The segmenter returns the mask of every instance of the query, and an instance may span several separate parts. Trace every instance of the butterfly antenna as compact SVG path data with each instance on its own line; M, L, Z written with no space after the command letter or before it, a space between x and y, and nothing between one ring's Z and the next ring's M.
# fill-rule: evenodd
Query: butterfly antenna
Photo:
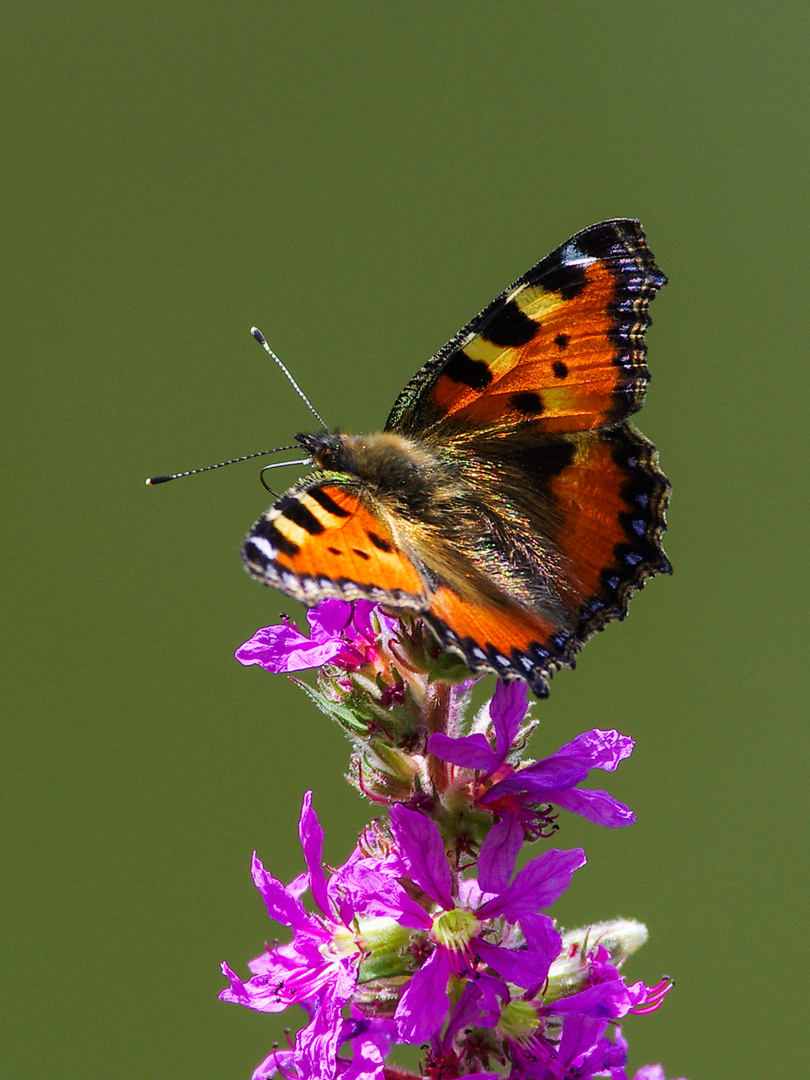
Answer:
M176 479L204 472L263 456L286 450L299 449L296 445L292 445L249 454L215 464L169 475L162 475L147 478L145 482L147 486L153 486ZM285 462L278 465L289 464Z
M318 420L324 430L329 431L328 425L323 420L279 357L272 351L262 333L255 326L251 330L252 336L256 339L270 356L278 365L303 401L309 409Z

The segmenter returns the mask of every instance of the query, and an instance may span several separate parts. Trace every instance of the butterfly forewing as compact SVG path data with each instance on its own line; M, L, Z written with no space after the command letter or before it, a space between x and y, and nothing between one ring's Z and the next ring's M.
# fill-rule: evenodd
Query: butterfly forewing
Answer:
M250 574L264 583L274 585L305 603L314 604L327 597L337 597L350 600L364 598L387 602L390 606L416 611L425 609L426 600L420 575L394 535L383 514L360 484L340 475L314 474L293 487L254 524L243 544L243 557Z
M623 219L601 223L580 232L522 276L450 340L403 390L388 419L387 428L418 437L447 427L517 426L528 420L540 420L546 432L578 431L620 421L641 407L649 375L645 360L644 331L649 324L648 302L666 280L656 266L638 222Z

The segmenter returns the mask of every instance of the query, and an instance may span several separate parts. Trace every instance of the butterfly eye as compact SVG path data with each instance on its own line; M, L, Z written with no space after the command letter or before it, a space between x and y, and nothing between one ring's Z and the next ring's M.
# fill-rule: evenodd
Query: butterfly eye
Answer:
M343 471L344 465L344 448L339 436L326 432L313 435L300 433L296 435L296 442L311 454L311 458L320 469Z

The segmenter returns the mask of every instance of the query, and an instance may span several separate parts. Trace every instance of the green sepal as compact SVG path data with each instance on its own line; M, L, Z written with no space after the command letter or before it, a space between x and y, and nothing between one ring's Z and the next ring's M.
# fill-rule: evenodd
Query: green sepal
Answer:
M387 979L399 976L413 974L412 968L408 967L401 956L394 954L388 954L383 956L371 957L360 964L357 981L358 985L363 985L376 980Z
M303 681L293 677L291 681L301 688L322 712L349 730L352 734L364 737L368 736L368 725L351 709L337 702L330 701L326 696Z

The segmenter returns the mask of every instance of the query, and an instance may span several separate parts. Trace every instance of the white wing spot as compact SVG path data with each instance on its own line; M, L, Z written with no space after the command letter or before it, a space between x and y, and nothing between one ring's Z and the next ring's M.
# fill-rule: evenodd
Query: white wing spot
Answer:
M575 265L582 266L588 266L597 261L596 258L587 255L579 249L575 243L569 242L562 250L562 259L565 265L571 266Z
M262 536L253 534L250 538L250 543L262 553L267 559L273 560L279 553L277 549L272 545L268 539Z

